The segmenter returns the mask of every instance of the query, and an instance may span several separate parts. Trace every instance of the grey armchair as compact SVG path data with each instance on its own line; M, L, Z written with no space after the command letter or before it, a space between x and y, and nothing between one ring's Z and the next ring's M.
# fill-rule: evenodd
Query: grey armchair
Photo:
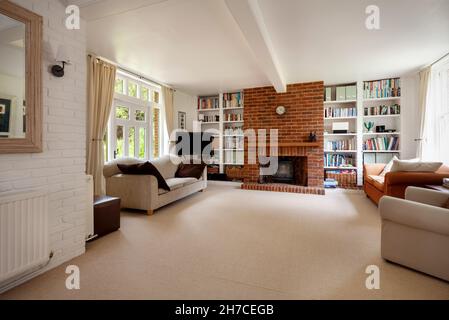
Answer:
M379 209L382 220L381 245L381 255L385 259L437 277L449 281L449 210L445 206L449 198L449 194L427 189L412 187L408 187L406 191L405 200L386 196L382 197L379 204Z

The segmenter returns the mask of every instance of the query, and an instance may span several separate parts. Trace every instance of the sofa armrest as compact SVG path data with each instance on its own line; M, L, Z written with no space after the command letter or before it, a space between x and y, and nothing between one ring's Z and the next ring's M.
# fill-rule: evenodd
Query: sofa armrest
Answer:
M106 179L106 187L107 195L120 197L121 199L122 206L131 208L144 210L153 209L157 203L158 191L159 189L157 180L154 176L148 175L131 175L119 174Z
M445 174L428 172L388 172L385 176L385 185L408 185L412 186L435 185L441 185L444 177L449 177L449 174Z
M382 220L387 220L414 228L424 230L449 236L449 210L447 209L420 203L392 197L386 196L381 198L379 205L379 210Z
M447 202L449 198L449 194L444 193L436 190L427 189L415 187L407 187L405 195L405 199L408 200L425 204L441 207Z
M364 164L363 167L364 170L363 173L365 177L371 175L378 175L382 172L386 165L387 164L382 164L378 163L380 164Z
M207 181L207 165L204 169L202 176L202 178L206 183Z

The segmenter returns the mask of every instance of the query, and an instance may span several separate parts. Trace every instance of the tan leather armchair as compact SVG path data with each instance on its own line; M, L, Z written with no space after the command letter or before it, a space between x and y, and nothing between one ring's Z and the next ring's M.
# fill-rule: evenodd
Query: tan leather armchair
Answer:
M379 210L382 221L381 244L381 255L385 259L428 274L449 281L449 210L444 206L449 198L449 194L433 190L413 187L407 187L405 196L405 200L387 196L382 197L379 203Z
M383 177L379 176L383 170L386 164L364 164L364 180L363 187L367 196L377 204L382 196L386 195L401 198L405 198L405 190L410 186L416 186L418 187L428 185L442 185L443 178L449 178L449 169L447 166L443 166L435 172L389 172Z

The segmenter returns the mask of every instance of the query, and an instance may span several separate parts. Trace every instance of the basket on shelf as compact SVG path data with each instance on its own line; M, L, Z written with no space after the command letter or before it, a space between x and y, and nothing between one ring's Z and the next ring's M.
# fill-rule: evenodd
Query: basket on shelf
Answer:
M356 188L357 186L357 175L355 172L343 173L345 172L337 173L328 172L327 174L326 172L326 178L334 179L338 182L338 186L344 188Z
M243 167L241 166L227 166L226 169L226 174L229 179L243 179Z

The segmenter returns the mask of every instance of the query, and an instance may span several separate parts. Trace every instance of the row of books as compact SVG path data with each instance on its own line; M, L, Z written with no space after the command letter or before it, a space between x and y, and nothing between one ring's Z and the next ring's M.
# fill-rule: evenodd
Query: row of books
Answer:
M219 98L217 97L200 97L198 100L198 108L199 110L208 109L219 109Z
M225 121L243 121L243 114L239 113L227 113L229 114L224 114Z
M400 78L396 78L394 79L389 79L374 81L370 81L364 82L364 99L376 98L397 97L401 97Z
M235 93L227 93L223 94L223 108L235 108L242 107L243 103L242 94L239 92Z
M334 180L336 179L326 178L324 182L324 188L337 188L338 184L338 181Z
M385 137L371 138L365 141L364 140L363 149L366 150L377 150L381 151L394 150L399 150L399 137L395 137L391 136L393 137Z
M350 167L354 166L354 159L351 155L331 154L325 154L324 159L324 166L329 167L335 167L346 166Z
M244 147L244 137L225 137L224 142L224 148L227 149L243 149Z
M346 139L348 140L343 140L327 141L325 144L325 150L356 150L356 143L355 139Z
M390 106L384 105L369 107L365 107L364 110L364 115L366 116L379 115L399 115L400 113L400 105L398 104L394 104Z
M357 111L356 107L342 108L333 108L329 107L324 109L324 117L327 118L349 117L353 117L357 116Z
M244 133L243 128L241 127L235 127L227 126L226 128L225 126L224 133L226 135L243 135Z
M219 122L219 115L203 115L201 114L199 118L200 121L205 122Z

